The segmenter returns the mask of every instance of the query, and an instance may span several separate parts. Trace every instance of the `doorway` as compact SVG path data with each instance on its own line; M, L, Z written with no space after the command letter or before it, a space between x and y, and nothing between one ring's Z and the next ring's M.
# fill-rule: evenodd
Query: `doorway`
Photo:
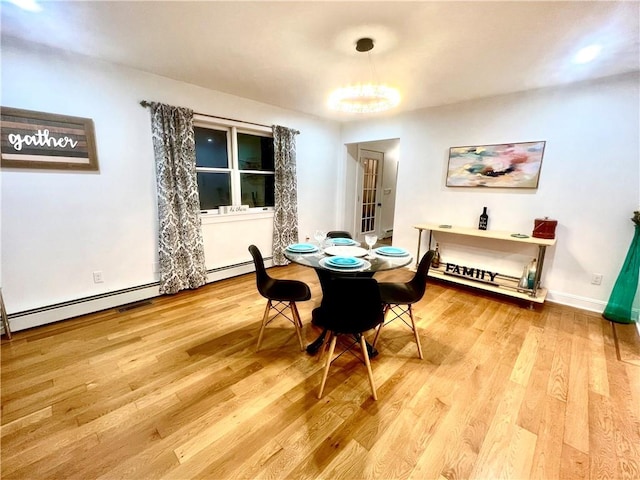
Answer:
M343 212L346 228L354 233L354 237L362 241L365 234L370 232L378 235L381 243L390 244L392 240L395 208L396 187L399 158L399 139L389 139L376 141L355 143L346 145L347 159L345 202L345 208Z
M363 149L359 149L359 165L357 183L358 196L360 205L357 211L360 227L358 233L359 237L368 234L374 234L381 238L380 229L381 201L379 194L383 173L384 157L384 153Z

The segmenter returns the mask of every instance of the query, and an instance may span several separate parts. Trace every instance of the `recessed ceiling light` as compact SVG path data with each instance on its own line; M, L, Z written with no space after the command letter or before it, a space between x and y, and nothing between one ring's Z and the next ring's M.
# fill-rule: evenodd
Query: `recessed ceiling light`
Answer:
M594 44L583 48L577 52L573 59L574 63L582 64L590 62L596 58L602 49L601 45Z
M40 12L43 8L38 4L37 0L7 0L11 3L24 10L35 12Z

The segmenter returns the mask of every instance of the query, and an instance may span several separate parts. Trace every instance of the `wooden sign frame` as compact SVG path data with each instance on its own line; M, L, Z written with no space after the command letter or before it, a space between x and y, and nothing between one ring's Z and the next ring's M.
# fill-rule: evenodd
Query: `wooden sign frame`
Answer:
M4 168L52 169L91 171L98 170L94 128L92 119L25 110L1 106L0 115L1 145L1 160L0 165Z

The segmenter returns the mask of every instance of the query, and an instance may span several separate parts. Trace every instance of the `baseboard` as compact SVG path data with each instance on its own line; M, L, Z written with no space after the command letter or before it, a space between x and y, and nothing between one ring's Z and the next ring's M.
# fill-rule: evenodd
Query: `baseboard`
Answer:
M606 306L606 302L584 297L549 290L547 297L547 301L554 303L560 304L598 313L602 313Z
M157 282L155 283L134 287L93 297L43 307L23 312L19 312L8 315L11 330L14 332L47 324L124 305L145 300L159 296L159 287ZM569 294L553 291L548 291L547 301L598 313L602 313L606 306L606 302ZM252 261L240 264L209 270L207 274L207 283L213 282L255 271ZM265 258L265 266L272 267L272 258ZM637 327L640 333L640 323L636 323Z
M64 320L141 301L159 296L159 283L155 282L150 284L142 285L90 297L65 302L58 304L45 306L27 311L8 314L10 330L15 332ZM253 262L244 263L215 269L207 270L207 283L213 282L252 272L255 270ZM272 258L265 258L265 267L272 266Z
M60 321L87 314L96 312L155 297L159 295L159 287L157 283L146 286L133 287L124 291L111 292L105 296L98 296L67 302L60 304L45 306L40 308L8 315L10 330L15 332Z

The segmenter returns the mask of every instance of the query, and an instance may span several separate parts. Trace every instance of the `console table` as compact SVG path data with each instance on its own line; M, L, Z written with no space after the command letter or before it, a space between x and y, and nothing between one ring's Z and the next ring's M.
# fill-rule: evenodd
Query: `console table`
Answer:
M500 241L516 242L537 247L538 252L536 273L533 288L525 289L518 287L519 277L498 274L495 284L478 282L461 276L448 275L444 267L437 268L431 267L429 273L430 277L510 296L537 303L544 303L547 293L547 289L540 286L540 281L542 273L546 251L546 247L555 245L557 239L545 239L532 237L520 238L512 236L514 232L508 232L431 224L419 224L414 226L418 231L418 245L416 258L419 263L420 257L421 238L423 231L429 230L429 248L431 248L433 232L440 232L452 235L458 235L483 238Z

